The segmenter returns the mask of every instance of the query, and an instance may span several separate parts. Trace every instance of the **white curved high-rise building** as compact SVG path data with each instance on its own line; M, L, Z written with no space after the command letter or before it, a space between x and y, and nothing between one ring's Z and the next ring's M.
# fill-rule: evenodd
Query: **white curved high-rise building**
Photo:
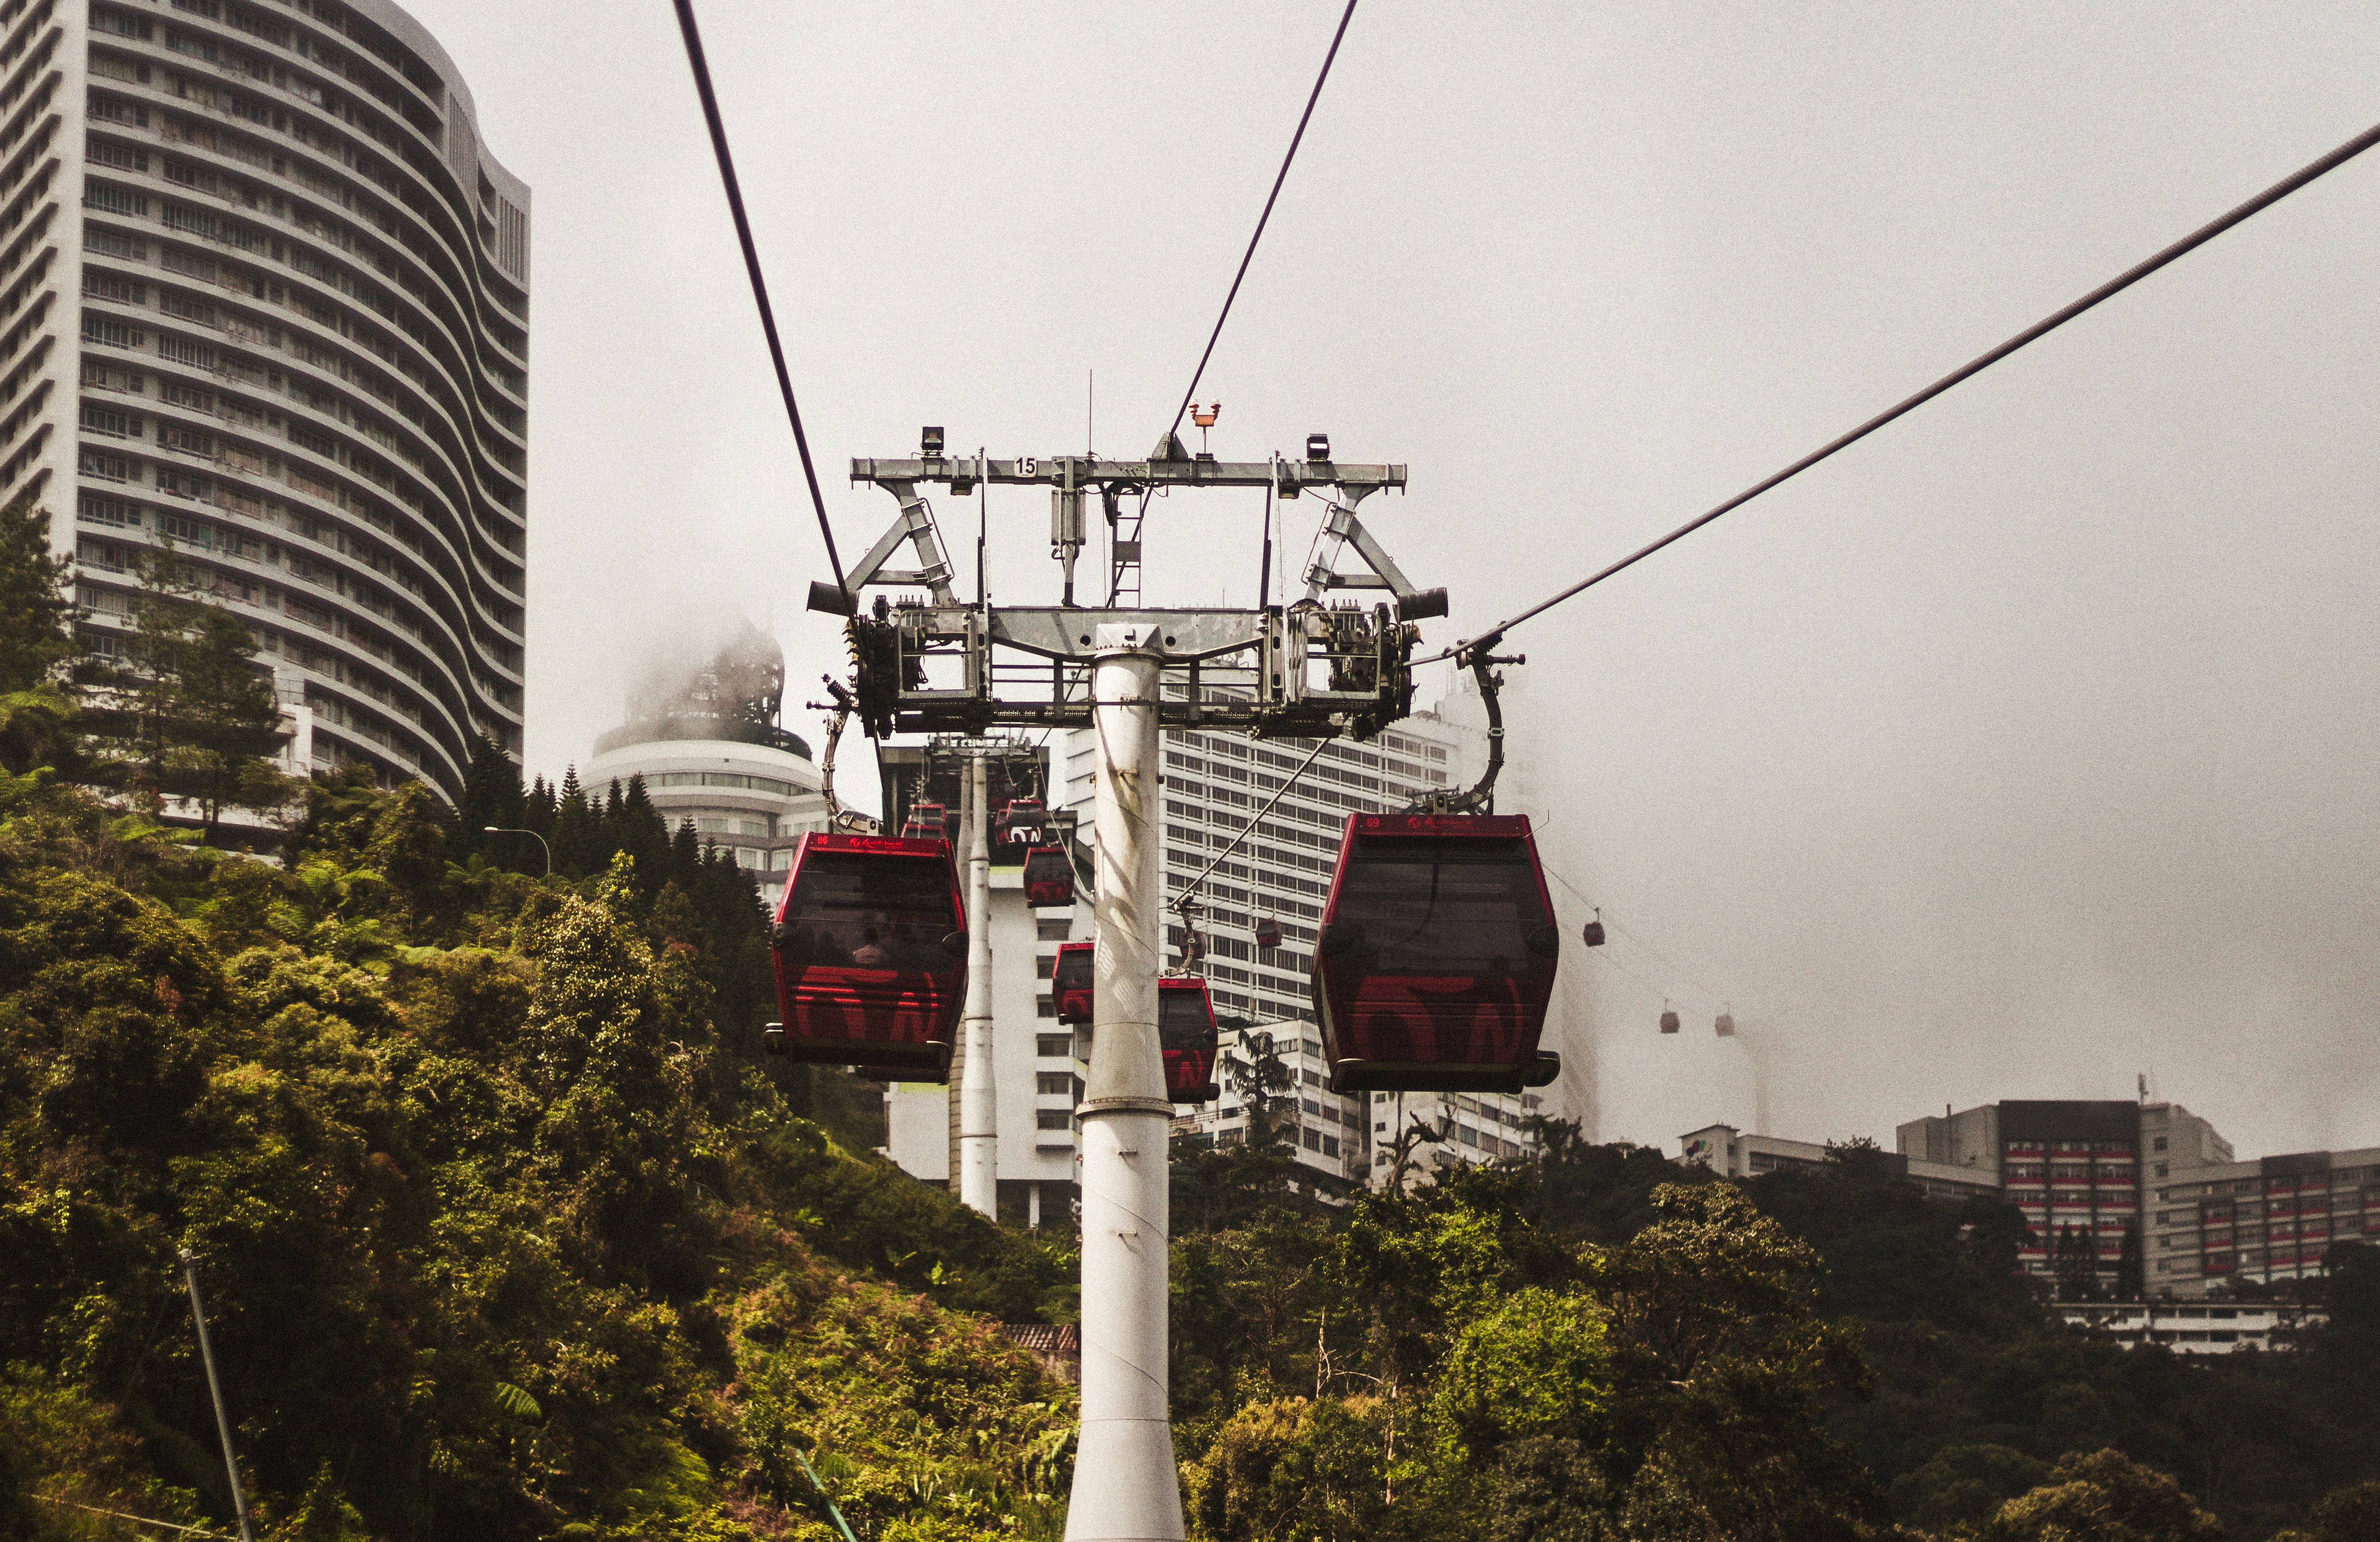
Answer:
M436 41L386 0L0 0L0 497L39 496L52 512L58 548L76 552L85 638L102 653L117 646L141 551L170 543L255 631L288 705L308 708L313 764L366 760L392 778L418 775L455 797L476 733L520 753L524 650L528 190L482 150L469 93Z

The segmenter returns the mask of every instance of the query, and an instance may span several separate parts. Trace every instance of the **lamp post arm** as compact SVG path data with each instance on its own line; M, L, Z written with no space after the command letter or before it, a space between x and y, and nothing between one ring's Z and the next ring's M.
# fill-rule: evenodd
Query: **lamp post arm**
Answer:
M525 833L538 840L544 853L546 865L545 877L551 878L552 871L552 857L550 844L544 837L534 831L517 827L500 827L491 825L482 827L482 833Z

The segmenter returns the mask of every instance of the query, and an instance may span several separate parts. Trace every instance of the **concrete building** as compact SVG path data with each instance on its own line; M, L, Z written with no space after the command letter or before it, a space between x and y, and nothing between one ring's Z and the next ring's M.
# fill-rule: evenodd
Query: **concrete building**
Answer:
M633 692L629 722L601 736L581 778L591 795L603 795L610 783L642 775L650 799L674 832L688 820L706 842L728 851L760 884L764 899L773 907L783 890L800 835L830 824L820 773L807 742L781 726L784 661L776 641L747 625L697 667L650 674Z
M1715 1124L1681 1135L1680 1164L1701 1166L1724 1176L1741 1178L1755 1176L1791 1167L1819 1167L1828 1160L1828 1147L1825 1144L1749 1134L1725 1124Z
M81 634L95 653L118 652L141 559L170 545L211 595L251 625L293 720L292 747L309 769L358 760L458 796L474 736L485 733L517 757L523 710L529 191L483 149L469 92L435 39L388 0L0 0L0 495L46 503L57 550L76 556Z
M1543 1106L1536 1092L1513 1097L1380 1092L1340 1098L1327 1092L1328 1067L1316 1025L1289 1019L1226 1029L1220 1035L1224 1094L1218 1101L1180 1114L1173 1125L1176 1142L1229 1147L1246 1140L1252 1121L1242 1068L1254 1063L1254 1040L1268 1039L1292 1080L1286 1104L1269 1111L1270 1121L1304 1166L1316 1173L1315 1189L1327 1196L1342 1196L1355 1188L1398 1181L1409 1185L1432 1173L1503 1159L1536 1156L1541 1145L1524 1123ZM1402 1172L1395 1162L1400 1137L1405 1136Z
M1743 1179L1794 1168L1816 1168L1828 1160L1832 1147L1826 1144L1744 1133L1730 1125L1714 1124L1680 1136L1679 1164L1702 1166L1726 1176ZM1996 1176L1981 1175L1973 1170L1913 1158L1904 1153L1880 1153L1893 1169L1917 1184L1931 1197L1950 1202L1999 1192Z
M1302 1167L1312 1172L1312 1188L1327 1196L1342 1196L1366 1180L1366 1147L1358 1099L1335 1098L1323 1089L1327 1070L1317 1027L1292 1019L1226 1028L1219 1034L1219 1080L1223 1095L1213 1103L1178 1109L1172 1131L1176 1148L1238 1146L1248 1139L1253 1120L1245 1069L1254 1064L1259 1040L1268 1041L1293 1083L1267 1116Z
M2019 1251L2022 1267L2038 1277L2054 1277L2058 1243L2070 1236L2086 1239L2103 1283L2114 1284L2128 1233L2142 1234L2143 1196L2157 1178L2229 1159L2231 1148L2206 1122L2179 1105L2116 1100L2010 1100L1902 1123L1897 1129L1897 1148L1904 1156L1981 1179L1987 1173L2027 1220L2028 1234Z
M2289 1302L2187 1306L2155 1302L2066 1305L2057 1310L2067 1324L2111 1335L2121 1348L2156 1343L2180 1354L2221 1354L2251 1350L2284 1351L2294 1347L2298 1332L2327 1322L2326 1315Z
M1543 1091L1530 1091L1515 1095L1375 1092L1370 1095L1371 1183L1375 1187L1389 1184L1396 1170L1397 1142L1409 1135L1402 1181L1409 1185L1427 1174L1508 1159L1532 1160L1542 1154L1542 1142L1529 1122L1551 1111Z
M2281 1287L2320 1275L2327 1247L2340 1240L2380 1242L2380 1147L2342 1152L2315 1151L2267 1157L2251 1161L2173 1168L2151 1180L2146 1275L2149 1293L2181 1299L2221 1296L2244 1287Z

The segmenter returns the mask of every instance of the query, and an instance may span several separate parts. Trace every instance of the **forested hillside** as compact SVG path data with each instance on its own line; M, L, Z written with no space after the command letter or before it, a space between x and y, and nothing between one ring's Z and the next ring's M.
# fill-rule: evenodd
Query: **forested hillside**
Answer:
M202 686L253 650L225 613L160 583L139 659L84 672L35 512L0 509L0 1540L226 1535L234 1513L182 1272L195 1259L259 1536L293 1539L792 1538L936 1542L1062 1536L1076 1406L996 1325L1075 1321L1078 1257L1063 1217L1038 1232L996 1226L873 1156L882 1115L869 1087L755 1054L768 1000L765 925L751 880L687 829L667 831L640 788L523 787L509 759L481 745L460 807L357 771L291 784L267 772ZM2380 1253L2345 1243L2331 1250L2327 1326L2289 1353L2193 1359L2095 1341L2057 1325L2015 1271L2016 1212L1999 1204L1934 1205L1866 1148L1738 1185L1548 1123L1542 1155L1331 1207L1297 1186L1294 1157L1276 1141L1184 1156L1173 1167L1172 1385L1177 1453L1194 1536L1220 1542L1828 1542L1925 1536L2009 1542L2380 1541ZM283 809L273 859L231 853L238 807ZM210 842L155 821L169 795L197 799ZM526 825L552 840L554 872L531 843L482 827Z
M715 929L673 882L641 889L629 858L574 889L443 858L450 820L423 791L324 785L292 846L295 871L203 849L30 775L0 786L0 1507L16 1536L124 1536L95 1511L222 1525L231 1513L176 1251L200 1257L215 1349L254 1500L273 1535L314 1537L835 1536L798 1451L865 1536L1046 1536L1067 1475L1074 1402L990 1325L1065 1310L1074 1265L1062 1240L1002 1232L848 1145L713 1029Z

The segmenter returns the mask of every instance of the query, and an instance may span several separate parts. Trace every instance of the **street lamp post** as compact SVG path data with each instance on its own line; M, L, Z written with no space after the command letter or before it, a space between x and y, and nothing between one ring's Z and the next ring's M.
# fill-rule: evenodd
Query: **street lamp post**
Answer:
M499 827L491 825L481 827L484 833L524 833L537 839L544 852L546 864L545 877L551 878L552 870L552 861L551 848L545 838L533 831L516 827Z

